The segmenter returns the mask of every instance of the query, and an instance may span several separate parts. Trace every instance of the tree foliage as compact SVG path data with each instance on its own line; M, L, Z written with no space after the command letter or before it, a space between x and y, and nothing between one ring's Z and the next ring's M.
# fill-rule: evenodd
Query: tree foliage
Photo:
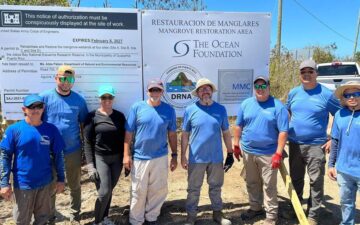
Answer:
M359 51L355 53L354 58L353 60L359 63L360 63L360 52Z
M324 47L316 46L314 47L313 54L313 60L317 63L325 63L334 61L335 57L333 53L337 48L337 47L336 43L333 43L329 45Z
M3 5L33 5L50 6L69 6L69 2L66 0L0 0L0 4Z
M68 0L70 6L75 7L80 7L81 1L82 0Z
M299 78L299 73L298 69L300 62L296 60L293 54L282 45L280 59L276 53L276 48L272 49L270 59L269 73L270 79L271 94L276 97L285 102L285 100L289 91L300 83Z
M143 9L164 10L186 10L201 11L205 10L206 7L203 1L204 0L135 0L135 4L134 7L136 8Z

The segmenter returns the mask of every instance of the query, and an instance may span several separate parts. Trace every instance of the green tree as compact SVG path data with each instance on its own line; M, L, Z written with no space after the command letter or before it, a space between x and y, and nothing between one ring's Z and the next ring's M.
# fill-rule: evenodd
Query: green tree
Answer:
M359 51L355 53L354 58L353 60L359 63L360 63L360 52Z
M270 61L269 72L271 88L271 94L279 99L284 102L286 99L288 93L292 88L300 84L298 73L299 62L297 61L292 53L284 47L282 45L280 58L279 59L276 53L276 48L271 50Z
M136 8L143 9L164 10L185 10L202 11L206 9L206 7L204 3L204 0L135 0L135 4L134 7Z
M336 43L333 43L329 45L324 47L317 46L313 47L313 60L317 63L325 63L334 61L335 57L333 53L337 48L337 47Z
M3 5L33 5L50 6L69 6L69 2L66 0L0 0L0 4Z

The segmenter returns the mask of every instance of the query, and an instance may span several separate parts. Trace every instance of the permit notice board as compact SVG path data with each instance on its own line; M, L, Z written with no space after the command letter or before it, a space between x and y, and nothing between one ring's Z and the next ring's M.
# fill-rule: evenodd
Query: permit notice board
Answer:
M97 92L98 87L103 84L112 84L116 92L115 108L125 113L133 102L143 98L142 89L141 34L140 32L141 22L140 15L136 10L118 9L62 8L50 7L28 7L0 6L1 21L0 26L0 68L1 74L0 79L2 110L4 119L19 119L23 117L21 110L22 101L25 96L32 93L37 93L47 89L55 88L54 76L58 67L63 64L71 65L76 71L74 89L84 96L90 110L99 107Z

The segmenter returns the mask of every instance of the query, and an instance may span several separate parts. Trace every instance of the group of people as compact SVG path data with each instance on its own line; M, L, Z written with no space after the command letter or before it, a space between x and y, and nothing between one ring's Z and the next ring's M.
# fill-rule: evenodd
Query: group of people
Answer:
M308 220L311 225L318 224L324 194L325 154L330 151L328 176L339 183L342 215L342 224L354 224L356 192L360 186L360 150L356 142L360 136L360 82L350 82L338 88L334 94L316 81L316 63L312 60L304 60L299 67L301 85L291 90L285 104L270 95L270 82L267 76L258 76L253 80L254 96L243 101L239 107L232 140L226 108L212 99L217 88L209 79L203 78L198 80L191 94L199 100L185 108L182 126L180 162L183 169L187 170L188 183L186 205L187 218L184 225L195 225L201 188L206 173L214 222L221 225L232 225L231 221L222 214L223 205L221 194L225 174L232 166L235 158L239 161L243 158L244 172L250 207L240 215L242 220L250 220L265 213L264 224L272 225L278 222L277 172L281 164L285 143L289 141L290 176L299 199L303 197L304 177L306 169L310 179L310 196L308 200ZM98 193L94 213L95 219L94 224L101 225L114 224L108 217L112 194L123 168L126 176L131 175L131 189L129 223L133 225L156 225L168 191L168 170L174 171L178 165L176 114L174 108L161 100L164 92L164 86L161 80L150 80L147 85L147 99L133 104L127 116L113 108L115 90L109 85L101 86L98 91L100 107L89 113L85 101L79 94L72 90L76 74L72 67L64 65L58 69L55 79L57 84L56 88L36 95L29 95L24 99L23 108L25 119L12 125L7 129L1 142L1 195L6 199L14 198L14 218L17 224L29 225L33 214L35 224L54 224L56 220L55 213L55 196L64 190L65 177L70 190L70 221L76 223L80 222L81 192L81 140L83 140L89 178L94 182ZM326 133L329 121L329 113L335 116L330 137ZM168 144L171 151L170 165L168 159ZM11 170L13 177L12 189L9 178ZM223 141L226 148L225 161L222 146Z

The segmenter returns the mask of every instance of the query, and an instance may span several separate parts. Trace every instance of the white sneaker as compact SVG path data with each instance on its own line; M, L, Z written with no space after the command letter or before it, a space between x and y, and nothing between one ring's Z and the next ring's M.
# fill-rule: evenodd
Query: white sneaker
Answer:
M105 217L104 220L103 220L101 225L114 225L116 224L107 217Z

